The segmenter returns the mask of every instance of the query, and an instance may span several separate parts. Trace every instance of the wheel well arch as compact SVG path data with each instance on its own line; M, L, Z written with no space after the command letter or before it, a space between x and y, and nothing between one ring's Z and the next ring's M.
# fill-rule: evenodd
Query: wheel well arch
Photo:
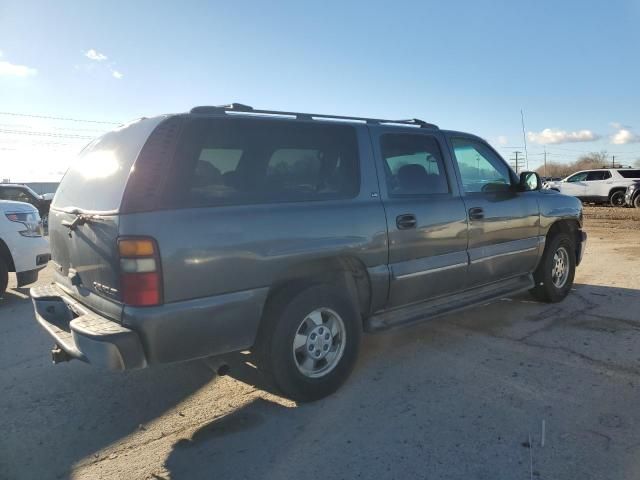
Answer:
M566 233L573 239L575 248L577 255L577 248L580 244L581 239L580 236L580 225L578 221L574 219L559 219L552 224L548 231L546 235L547 242L555 235L559 233Z
M10 251L8 247L4 241L0 237L0 257L6 261L8 270L12 272L15 271L15 267L13 259Z
M614 187L610 189L608 196L609 197L615 192L619 191L624 192L626 191L626 187Z
M301 284L327 283L344 287L357 306L361 316L366 316L370 313L371 303L371 282L365 265L361 260L353 256L337 256L333 257L321 258L297 263L280 272L274 280L269 290L266 303L294 283L298 289Z

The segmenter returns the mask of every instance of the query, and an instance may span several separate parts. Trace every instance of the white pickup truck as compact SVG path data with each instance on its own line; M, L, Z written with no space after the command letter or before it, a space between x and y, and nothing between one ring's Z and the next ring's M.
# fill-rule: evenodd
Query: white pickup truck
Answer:
M8 272L16 272L18 288L37 281L39 271L46 266L50 258L49 243L43 235L43 229L38 210L30 204L22 202L0 200L0 299L5 292L8 282Z
M586 170L577 172L557 182L548 182L544 187L559 191L560 193L577 197L583 201L599 203L609 203L613 206L623 206L625 202L625 192L628 186L632 184L640 178L640 169L620 168L614 168L606 169L602 169Z

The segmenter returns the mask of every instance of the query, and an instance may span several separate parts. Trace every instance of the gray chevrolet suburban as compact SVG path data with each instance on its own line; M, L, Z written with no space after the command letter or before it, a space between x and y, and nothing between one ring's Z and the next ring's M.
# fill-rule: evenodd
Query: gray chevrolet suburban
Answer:
M333 392L345 381L356 361L361 334L408 325L528 289L540 301L558 302L568 294L585 247L580 200L541 188L539 176L531 171L517 176L489 144L472 134L444 130L421 120L392 120L259 110L238 103L224 106L194 108L188 113L142 118L98 138L84 148L61 182L50 209L49 229L55 282L30 290L37 320L54 339L53 362L76 359L113 369L132 369L250 349L256 364L286 396L301 401L315 400Z

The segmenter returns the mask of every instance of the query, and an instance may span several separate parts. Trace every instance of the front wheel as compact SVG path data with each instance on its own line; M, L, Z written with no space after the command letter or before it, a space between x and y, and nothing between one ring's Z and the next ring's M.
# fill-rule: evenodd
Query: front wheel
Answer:
M571 237L565 233L557 233L547 240L542 258L534 274L535 286L531 291L532 295L539 300L551 303L558 302L564 299L567 295L572 287L575 274L576 262L575 245Z
M617 207L624 206L625 200L625 193L626 192L618 190L620 191L616 191L611 194L609 199L611 206Z
M635 208L640 208L640 195L636 195L632 203Z
M258 367L263 370L286 396L297 401L313 401L324 397L336 391L345 381L355 364L359 348L361 333L360 318L354 303L344 291L333 286L320 284L309 286L296 291L282 292L269 302L256 348Z

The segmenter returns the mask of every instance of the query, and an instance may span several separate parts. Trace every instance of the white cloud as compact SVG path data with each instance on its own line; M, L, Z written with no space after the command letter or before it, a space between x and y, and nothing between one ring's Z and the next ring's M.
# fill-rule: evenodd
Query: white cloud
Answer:
M116 70L112 70L112 76L115 78L119 80L123 78L124 75L120 72Z
M98 61L103 61L107 59L108 57L102 53L99 52L94 49L89 49L84 55L91 60Z
M497 137L497 142L501 145L507 145L508 143L508 139L506 136L502 135Z
M555 144L596 141L601 136L589 130L569 131L547 128L539 132L528 132L527 137L530 142L541 144Z
M37 73L37 69L33 68L23 65L13 64L7 61L0 61L0 76L9 76L24 77L35 76Z
M619 128L617 132L611 136L610 140L612 144L621 145L632 143L640 143L640 135L634 133L628 128Z

